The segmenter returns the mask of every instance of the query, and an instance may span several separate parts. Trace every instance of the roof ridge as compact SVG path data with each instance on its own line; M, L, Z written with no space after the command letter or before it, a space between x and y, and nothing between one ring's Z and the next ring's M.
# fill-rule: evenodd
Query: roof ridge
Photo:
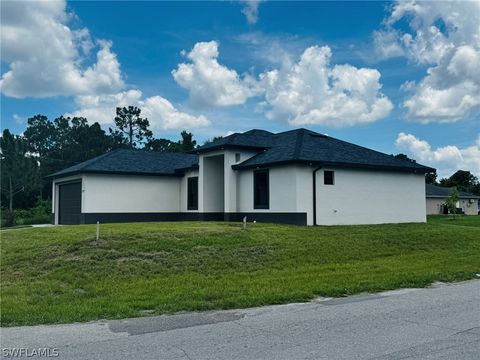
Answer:
M90 163L85 166L87 167L98 162L100 160L108 157L115 153L117 153L123 150L128 150L130 149L125 149L119 148L110 151L104 154L98 156L94 158L90 159L91 161ZM84 169L85 167L81 167L80 169ZM88 160L87 161L84 162L87 162Z
M311 135L324 135L315 131L304 128L295 128L297 129L293 129L280 132L276 133L273 134L276 135L280 135L289 133L294 132L300 132L307 133Z
M293 159L298 160L299 158L300 153L302 149L304 137L305 132L303 130L305 129L298 129L301 130L297 132L297 137L293 155Z

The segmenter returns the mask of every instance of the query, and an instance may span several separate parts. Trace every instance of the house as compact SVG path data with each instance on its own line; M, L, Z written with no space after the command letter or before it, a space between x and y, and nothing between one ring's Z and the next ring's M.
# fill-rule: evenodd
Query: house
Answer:
M430 184L426 184L426 207L428 215L443 214L449 213L448 212L445 205L447 198L451 196L451 188L437 186ZM461 210L461 212L467 215L479 215L479 208L480 196L461 191L458 191L458 199L456 207Z
M298 129L279 133L258 130L236 133L196 149L189 154L148 152L140 150L116 150L53 174L52 218L54 224L74 224L103 222L198 220L226 220L241 221L245 215L248 221L271 222L307 225L364 224L418 222L426 222L424 174L434 169L304 129Z

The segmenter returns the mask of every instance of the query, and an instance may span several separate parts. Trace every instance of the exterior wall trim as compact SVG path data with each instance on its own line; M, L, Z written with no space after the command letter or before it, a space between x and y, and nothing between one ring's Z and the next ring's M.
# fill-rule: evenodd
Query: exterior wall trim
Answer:
M80 224L92 224L98 221L101 223L141 222L176 221L224 221L241 222L246 215L248 221L255 221L265 223L276 223L298 225L307 225L307 213L271 212L238 212L232 213L210 212L197 213L193 212L171 212L149 213L81 213Z

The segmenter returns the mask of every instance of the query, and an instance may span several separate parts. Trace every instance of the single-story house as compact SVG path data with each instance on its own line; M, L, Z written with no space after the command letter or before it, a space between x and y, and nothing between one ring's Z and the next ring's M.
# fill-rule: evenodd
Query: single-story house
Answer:
M448 197L450 197L452 188L436 186L432 184L426 184L426 207L428 215L443 214L447 214L448 211L445 205ZM480 196L461 191L458 191L458 200L456 205L457 209L461 209L461 212L466 215L479 215L479 208Z
M195 220L228 220L241 221L245 215L248 221L271 222L312 225L399 223L426 221L424 174L435 169L304 129L297 129L279 133L258 130L236 133L195 149L190 153L165 153L123 149L110 152L53 174L52 218L54 224L76 224L106 222Z

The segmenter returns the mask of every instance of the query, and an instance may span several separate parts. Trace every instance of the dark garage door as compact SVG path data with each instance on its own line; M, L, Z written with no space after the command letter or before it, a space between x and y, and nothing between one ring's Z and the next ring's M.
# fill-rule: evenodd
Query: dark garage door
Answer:
M80 224L81 204L81 182L74 182L72 183L63 184L59 186L59 224Z

